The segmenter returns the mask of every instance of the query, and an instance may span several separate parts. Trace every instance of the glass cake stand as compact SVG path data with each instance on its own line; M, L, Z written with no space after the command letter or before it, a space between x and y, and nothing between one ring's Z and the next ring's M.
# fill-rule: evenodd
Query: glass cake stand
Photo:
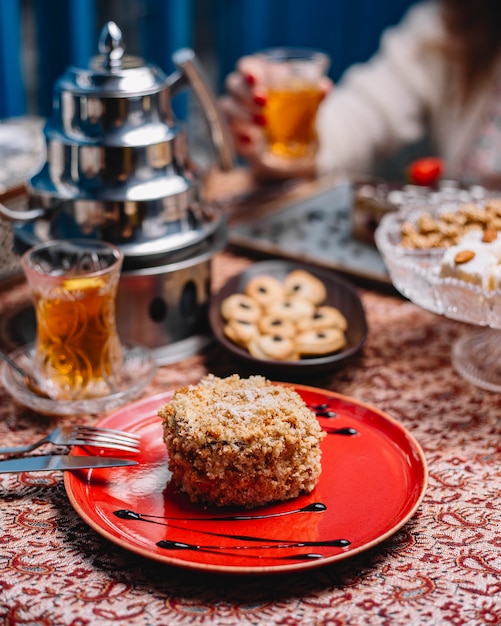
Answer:
M383 257L393 284L397 290L414 303L427 310L477 327L460 337L452 347L451 360L454 368L463 378L479 387L493 391L501 392L501 290L489 291L457 279L440 277L440 263L444 249L409 250L400 246L402 222L415 221L419 215L425 212L435 216L457 209L461 202L455 201L413 206L385 215L375 233L376 244Z

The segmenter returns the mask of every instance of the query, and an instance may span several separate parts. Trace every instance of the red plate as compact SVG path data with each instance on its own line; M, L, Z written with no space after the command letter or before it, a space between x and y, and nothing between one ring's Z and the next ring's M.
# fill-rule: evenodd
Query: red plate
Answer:
M322 443L322 472L320 480L312 493L290 501L250 510L205 508L190 503L185 496L174 491L169 481L166 450L162 440L162 427L156 411L171 398L170 392L134 403L107 416L99 422L100 426L125 430L141 435L141 450L138 456L139 465L125 468L86 470L65 473L65 485L68 496L77 513L98 533L127 550L161 562L198 570L247 574L286 572L316 567L353 556L382 542L405 524L415 512L423 497L427 481L427 469L423 453L418 443L400 424L377 409L336 393L294 384L296 390L316 413L323 428L329 433ZM75 448L73 453L92 454L89 450ZM113 456L113 451L101 452Z

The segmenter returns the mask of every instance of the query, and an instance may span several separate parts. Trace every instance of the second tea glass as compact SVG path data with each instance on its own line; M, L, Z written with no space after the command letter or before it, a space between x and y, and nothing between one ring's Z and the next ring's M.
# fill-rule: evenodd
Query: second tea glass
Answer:
M264 64L264 77L267 94L266 104L264 110L268 148L273 155L288 158L300 158L310 156L316 152L317 146L316 118L318 109L324 95L321 82L330 65L330 59L325 53L312 49L290 48L271 48L257 54Z

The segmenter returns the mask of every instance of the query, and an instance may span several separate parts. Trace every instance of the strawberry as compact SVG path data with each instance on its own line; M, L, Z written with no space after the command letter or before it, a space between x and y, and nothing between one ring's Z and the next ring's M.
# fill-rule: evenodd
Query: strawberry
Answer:
M437 157L425 157L414 161L407 167L407 178L411 184L426 186L433 185L440 177L443 171L443 161Z

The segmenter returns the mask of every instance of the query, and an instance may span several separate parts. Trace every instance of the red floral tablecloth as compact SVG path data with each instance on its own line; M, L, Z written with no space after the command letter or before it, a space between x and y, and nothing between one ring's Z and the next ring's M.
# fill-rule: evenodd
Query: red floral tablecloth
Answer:
M246 577L205 574L171 567L137 556L106 540L83 522L67 501L61 473L0 475L0 615L6 625L84 625L88 624L173 625L340 625L501 625L501 500L500 397L463 381L450 366L451 343L468 327L424 311L398 297L374 291L361 290L370 331L361 358L340 371L314 379L313 385L330 389L375 406L401 422L422 445L428 464L430 481L422 504L411 521L384 543L353 558L303 573ZM212 346L203 354L160 369L143 396L197 382L208 370L222 376L238 370L238 366L219 346ZM0 442L14 445L33 440L62 420L39 416L18 405L0 388ZM214 261L216 289L230 275L244 268L249 261L223 252ZM27 297L22 284L0 295L0 316L7 315ZM77 420L94 421L90 415Z

